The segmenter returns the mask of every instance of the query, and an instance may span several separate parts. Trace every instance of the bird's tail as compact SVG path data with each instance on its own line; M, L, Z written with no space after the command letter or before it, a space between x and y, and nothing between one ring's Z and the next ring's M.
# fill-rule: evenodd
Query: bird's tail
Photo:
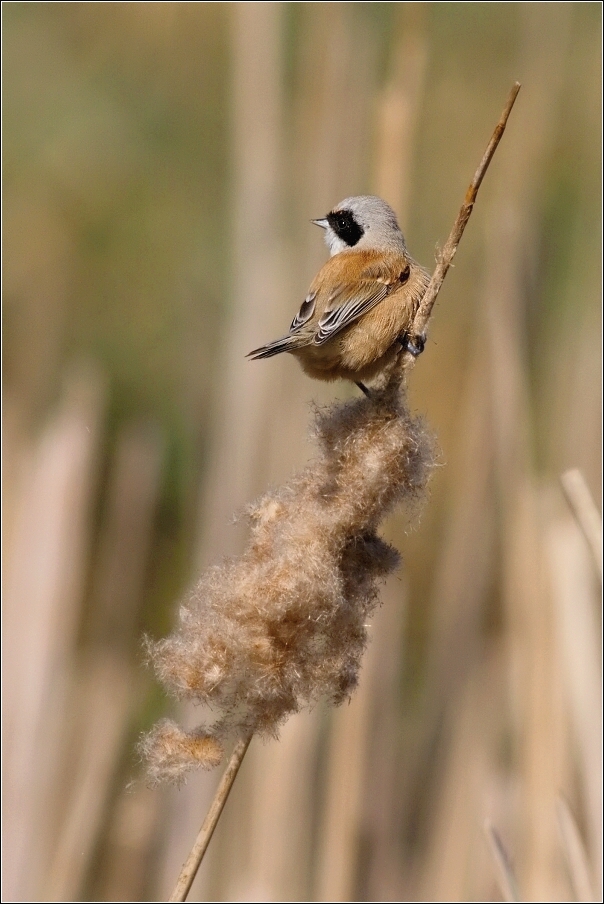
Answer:
M299 337L287 335L264 346L257 348L249 353L245 356L253 360L267 358L285 352L289 352L301 346L305 342L301 342Z

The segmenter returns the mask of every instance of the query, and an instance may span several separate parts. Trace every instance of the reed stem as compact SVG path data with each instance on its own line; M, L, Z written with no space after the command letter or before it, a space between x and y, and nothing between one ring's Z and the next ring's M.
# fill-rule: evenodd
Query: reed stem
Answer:
M519 82L515 82L510 92L502 113L467 191L464 201L444 247L438 258L431 280L419 306L412 330L417 337L424 335L435 301L452 261L472 211L479 188L503 134L510 114L521 86ZM414 360L411 353L407 353L406 358Z
M217 824L252 737L251 733L249 736L237 742L217 790L207 815L201 827L192 849L183 867L173 892L169 899L170 902L182 902L186 899Z

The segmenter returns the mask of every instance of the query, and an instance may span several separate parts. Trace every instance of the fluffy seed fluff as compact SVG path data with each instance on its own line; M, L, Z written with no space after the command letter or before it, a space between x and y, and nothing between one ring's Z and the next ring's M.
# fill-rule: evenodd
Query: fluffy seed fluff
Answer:
M213 722L188 733L169 720L162 720L141 741L140 747L151 781L181 781L188 770L196 766L210 768L220 762L224 740L252 732L273 736L287 716L325 697L336 705L348 698L357 683L362 654L367 641L366 620L378 601L378 581L397 567L400 555L376 534L379 523L397 502L416 500L425 488L433 461L432 444L421 422L410 415L400 380L393 380L384 391L317 411L314 424L319 456L299 475L275 491L267 493L248 509L251 538L241 558L209 568L181 607L177 629L160 642L147 641L148 654L160 682L178 699L207 703L217 715Z

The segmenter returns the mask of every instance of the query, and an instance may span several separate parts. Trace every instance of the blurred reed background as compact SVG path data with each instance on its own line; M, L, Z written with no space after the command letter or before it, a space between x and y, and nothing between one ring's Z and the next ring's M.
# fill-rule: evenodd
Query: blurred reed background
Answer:
M350 396L351 387L312 383L291 358L249 363L244 353L284 331L327 251L310 222L348 194L379 193L395 207L413 255L429 268L443 243L514 79L524 84L438 304L427 347L411 377L411 399L438 437L441 456L421 518L393 517L386 533L405 558L399 576L385 586L358 690L349 705L302 714L288 721L278 742L253 742L192 893L191 900L501 900L496 865L482 827L490 819L506 847L523 900L601 900L601 574L559 486L562 471L579 467L596 501L601 497L600 167L601 7L596 3L13 3L3 4L4 96L3 516L4 592L4 900L166 900L204 815L219 773L200 774L179 791L147 788L133 751L138 733L171 708L142 664L141 636L169 631L179 599L204 565L241 550L246 530L231 515L309 460L310 402Z

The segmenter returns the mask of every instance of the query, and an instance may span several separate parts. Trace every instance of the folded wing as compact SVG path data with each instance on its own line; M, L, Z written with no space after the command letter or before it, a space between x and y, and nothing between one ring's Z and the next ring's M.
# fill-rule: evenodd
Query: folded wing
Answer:
M344 254L336 255L322 268L312 285L309 293L292 321L287 335L249 353L248 357L255 359L265 358L309 345L321 346L372 309L408 279L410 271L409 264L401 254L396 253L375 255L365 252L359 265L359 259Z

